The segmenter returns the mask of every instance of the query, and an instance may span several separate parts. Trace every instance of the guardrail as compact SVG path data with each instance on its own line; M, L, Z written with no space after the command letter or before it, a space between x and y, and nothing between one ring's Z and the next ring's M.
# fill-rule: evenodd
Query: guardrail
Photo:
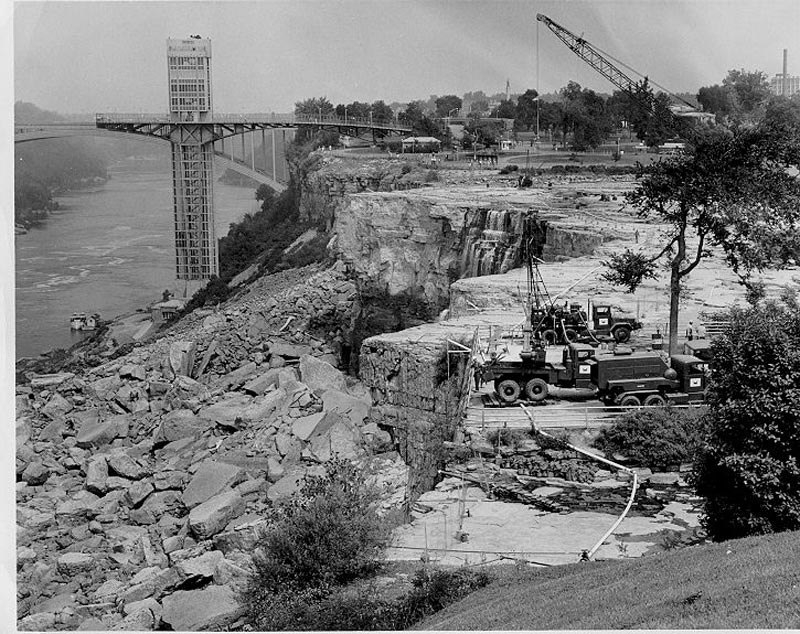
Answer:
M555 408L545 406L529 407L529 411L533 416L537 426L545 428L576 428L590 429L611 425L621 415L629 411L642 409L644 407L588 405L581 407ZM518 407L485 408L470 407L462 424L465 428L495 429L499 428L520 429L530 429L530 421ZM680 409L704 407L701 403L700 404L675 405L669 406Z
M210 120L196 123L284 123L288 125L329 125L363 127L405 130L411 130L410 126L394 121L388 121L384 119L349 117L345 118L327 114L317 115L296 115L292 113L214 113ZM161 113L96 113L95 120L96 124L117 123L192 123L193 121L180 119L173 115Z

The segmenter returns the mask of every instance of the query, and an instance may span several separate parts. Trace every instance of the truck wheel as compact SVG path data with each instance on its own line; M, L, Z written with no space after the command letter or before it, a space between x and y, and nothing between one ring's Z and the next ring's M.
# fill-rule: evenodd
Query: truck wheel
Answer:
M613 337L617 343L626 343L630 338L631 332L630 328L624 326L620 326L613 331Z
M501 400L507 403L514 403L519 397L521 391L519 383L513 379L506 379L499 382L496 386L496 390Z
M622 407L641 407L641 402L638 396L634 395L628 395L621 397L618 404Z
M544 400L548 394L548 385L542 378L533 378L528 381L525 386L525 393L528 399L532 401L537 402Z
M662 407L666 405L666 399L662 395L658 394L651 394L644 399L643 405L646 407Z
M546 345L554 345L557 343L558 339L557 333L553 330L547 329L542 334L542 338Z

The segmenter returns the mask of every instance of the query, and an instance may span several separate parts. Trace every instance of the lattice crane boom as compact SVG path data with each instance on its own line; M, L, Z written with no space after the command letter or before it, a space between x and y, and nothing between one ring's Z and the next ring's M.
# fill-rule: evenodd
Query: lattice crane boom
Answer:
M593 68L621 90L635 94L635 90L639 83L633 79L616 65L604 54L585 40L570 31L543 14L537 14L537 20L544 23L566 46ZM694 109L695 106L677 95L659 86L668 95ZM652 84L658 86L655 82L651 81Z
M626 91L633 91L638 83L615 65L584 39L574 34L548 17L542 14L537 14L537 20L543 22L567 47L621 90Z

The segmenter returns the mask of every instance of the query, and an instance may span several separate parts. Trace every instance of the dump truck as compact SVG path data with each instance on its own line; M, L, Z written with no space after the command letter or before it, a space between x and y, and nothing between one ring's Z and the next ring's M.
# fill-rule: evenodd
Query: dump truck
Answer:
M488 368L493 375L495 391L503 404L513 404L521 398L538 403L547 397L550 385L561 387L593 389L599 399L608 405L631 406L662 406L668 403L681 404L705 401L707 365L702 359L689 355L675 355L670 358L670 365L658 352L636 352L628 348L619 348L609 353L599 353L589 344L575 343L565 347L561 363L546 362L544 348L536 347L520 355L520 359L497 359Z

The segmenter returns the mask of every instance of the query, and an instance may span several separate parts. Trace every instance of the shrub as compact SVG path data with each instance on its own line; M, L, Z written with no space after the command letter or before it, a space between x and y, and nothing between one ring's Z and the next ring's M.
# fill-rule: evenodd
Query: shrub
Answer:
M472 592L489 584L492 579L486 571L463 568L451 570L438 570L423 568L417 571L413 580L413 590L403 599L399 608L398 621L403 624L397 629L405 629L429 615L434 613L461 599Z
M305 477L298 493L277 503L273 521L259 536L253 560L255 571L241 599L252 623L261 630L285 629L280 624L296 622L316 604L329 595L331 589L375 570L390 534L388 524L376 514L379 490L368 485L364 471L348 461L335 459L328 463L325 475Z
M731 310L730 328L713 344L714 359L709 392L708 432L692 478L698 494L705 498L702 522L712 539L721 540L800 528L800 371L800 316L793 305L765 302L745 310Z
M701 443L701 414L699 410L668 408L646 408L629 412L618 418L612 426L602 429L594 445L608 455L619 453L639 464L661 468L694 460L697 451Z

